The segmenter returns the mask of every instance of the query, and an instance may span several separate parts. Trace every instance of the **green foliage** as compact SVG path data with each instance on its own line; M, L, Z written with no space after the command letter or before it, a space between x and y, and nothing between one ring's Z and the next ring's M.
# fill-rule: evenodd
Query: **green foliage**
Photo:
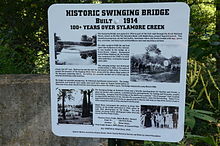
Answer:
M0 64L1 69L0 73L49 73L49 64L48 55L49 51L48 46L48 35L47 14L47 10L51 4L56 3L68 3L72 2L77 3L81 0L64 0L44 1L22 0L1 0L0 3L0 46L4 48L1 52L2 57L6 57L1 59L5 60L4 65ZM9 52L13 54L10 56L18 56L13 58L9 58L10 54L7 53Z
M46 2L48 3L42 3L41 1L19 0L15 1L11 0L0 1L0 15L1 13L0 22L0 45L6 49L2 50L3 55L9 64L5 63L6 66L0 66L2 69L1 73L33 73L36 68L35 62L39 59L38 54L41 51L44 55L48 54L48 47L47 22L46 17L47 19L47 8L52 3ZM11 55L8 53L12 53L13 58L7 57Z
M5 47L0 46L0 74L8 74L13 73L11 74L27 73L31 72L33 67L33 63L31 63L35 60L35 56L32 55L33 53L31 49L29 49L23 48L21 45L22 51L23 52L17 52L19 51L15 50Z
M216 9L215 0L189 0L188 3L190 7L191 12L190 23L190 36L189 42L190 40L189 47L189 56L199 61L205 61L207 56L211 54L215 57L218 54L220 54L220 50L218 49L220 45L220 41L219 36L216 32L216 13L217 15Z
M211 63L214 61L210 61L205 64L195 60L189 59L188 63L187 84L187 99L186 114L185 127L186 125L185 134L185 138L182 142L186 144L194 144L205 143L213 145L218 145L219 141L219 115L220 111L219 107L220 103L220 91L218 85L220 80L216 80L219 75L213 76L210 69L213 69L215 64Z

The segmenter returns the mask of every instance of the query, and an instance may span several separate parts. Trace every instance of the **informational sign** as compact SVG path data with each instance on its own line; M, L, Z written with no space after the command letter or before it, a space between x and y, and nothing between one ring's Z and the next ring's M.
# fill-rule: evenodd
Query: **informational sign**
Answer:
M48 11L49 17L49 34L50 56L52 130L57 136L86 137L115 138L128 139L177 142L183 138L184 130L184 119L187 57L188 40L189 20L189 7L184 3L133 3L131 4L56 4L51 6Z

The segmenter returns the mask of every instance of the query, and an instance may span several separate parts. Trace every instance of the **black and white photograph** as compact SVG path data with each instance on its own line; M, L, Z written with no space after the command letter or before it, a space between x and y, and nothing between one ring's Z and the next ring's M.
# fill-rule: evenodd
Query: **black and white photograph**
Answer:
M57 99L58 103L57 107L58 111L58 124L76 124L89 125L93 125L93 89L57 89Z
M145 47L146 48L139 49L139 51L135 50L136 51L131 53L130 64L130 81L135 82L159 82L176 83L180 82L180 74L181 62L181 58L178 51L178 46L176 45L164 45L150 44Z
M178 114L179 109L178 107L172 106L157 106L145 105L141 105L141 125L142 128L159 128L174 129L178 128L178 122L179 112Z
M55 59L55 64L58 65L96 65L97 63L97 47L96 49L97 43L97 39L96 35L90 35L92 36L86 35L82 35L78 37L80 39L74 40L63 40L62 37L54 33L54 37Z

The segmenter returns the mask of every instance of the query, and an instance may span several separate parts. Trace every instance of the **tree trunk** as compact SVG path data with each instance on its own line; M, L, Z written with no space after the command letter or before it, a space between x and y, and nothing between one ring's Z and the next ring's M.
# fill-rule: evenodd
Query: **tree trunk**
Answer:
M90 112L91 104L90 98L91 96L92 90L88 90L88 109L87 110L88 116L90 116Z
M65 121L66 117L65 112L66 114L65 109L65 101L66 91L64 90L62 90L62 116Z
M86 117L87 113L87 91L83 91L83 98L82 111L82 117Z

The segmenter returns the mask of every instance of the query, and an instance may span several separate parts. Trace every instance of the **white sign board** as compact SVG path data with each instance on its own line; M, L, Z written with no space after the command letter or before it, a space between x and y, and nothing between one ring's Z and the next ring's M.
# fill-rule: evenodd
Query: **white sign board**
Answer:
M56 4L51 6L48 11L49 17L49 35L50 55L51 91L52 131L57 135L62 136L85 137L116 138L159 141L179 141L183 138L184 130L184 119L187 57L189 18L189 7L184 3L133 3L131 4Z

